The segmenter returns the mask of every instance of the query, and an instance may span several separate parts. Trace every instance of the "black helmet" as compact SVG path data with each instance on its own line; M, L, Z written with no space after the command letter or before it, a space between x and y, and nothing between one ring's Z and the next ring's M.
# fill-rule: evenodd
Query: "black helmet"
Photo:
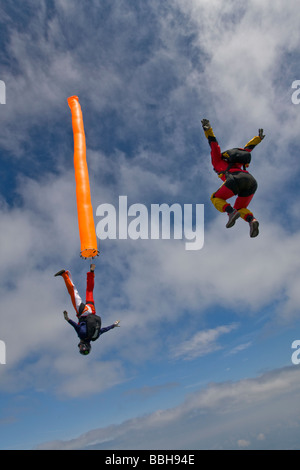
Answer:
M91 346L90 343L85 341L81 340L79 344L78 345L80 354L84 355L88 355L89 354L91 350Z

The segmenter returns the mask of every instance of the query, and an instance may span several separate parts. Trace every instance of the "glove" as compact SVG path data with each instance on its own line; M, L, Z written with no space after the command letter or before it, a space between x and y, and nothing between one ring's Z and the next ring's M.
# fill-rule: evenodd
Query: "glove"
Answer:
M259 129L258 132L258 134L262 141L264 139L265 135L263 133L263 129Z
M206 131L210 129L211 127L210 123L208 119L205 119L201 120L203 130Z
M66 321L69 321L68 312L66 311L64 311L63 314Z
M119 322L120 324L120 320L118 320L114 322L114 326L116 327L120 327Z

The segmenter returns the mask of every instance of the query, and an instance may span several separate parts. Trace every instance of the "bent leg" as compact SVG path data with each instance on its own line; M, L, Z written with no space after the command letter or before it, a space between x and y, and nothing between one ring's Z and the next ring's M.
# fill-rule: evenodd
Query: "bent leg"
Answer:
M252 199L254 194L251 195L246 197L238 197L235 204L235 208L237 209L240 214L240 215L245 221L249 223L250 227L250 237L252 238L256 237L259 233L259 223L255 218L253 214L247 207L247 206L250 202Z
M227 187L226 186L224 182L223 185L211 196L211 200L216 209L221 212L227 212L231 208L232 210L232 206L227 202L227 200L235 195L233 191Z
M234 208L239 211L240 215L245 221L250 222L254 217L252 212L248 209L248 205L249 205L257 189L257 182L253 176L249 173L239 173L235 178L238 186L238 190L237 192L238 196L235 202Z
M241 217L246 221L248 222L254 217L253 214L247 207L250 203L254 195L253 193L252 195L245 197L238 196L235 202L234 207L239 212Z
M71 275L69 271L65 271L62 275L62 276L64 280L74 308L77 314L78 316L79 314L79 309L82 303L82 300L72 280Z

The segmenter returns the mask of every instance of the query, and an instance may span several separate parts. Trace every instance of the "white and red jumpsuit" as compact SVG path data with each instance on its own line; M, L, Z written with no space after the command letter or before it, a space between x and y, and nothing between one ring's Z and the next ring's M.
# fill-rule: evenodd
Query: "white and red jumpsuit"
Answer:
M79 294L77 289L72 280L70 272L67 269L62 275L64 280L73 305L76 312L78 318L84 316L91 314L96 314L93 295L94 285L94 281L95 273L91 271L87 272L86 297L85 303L84 304Z

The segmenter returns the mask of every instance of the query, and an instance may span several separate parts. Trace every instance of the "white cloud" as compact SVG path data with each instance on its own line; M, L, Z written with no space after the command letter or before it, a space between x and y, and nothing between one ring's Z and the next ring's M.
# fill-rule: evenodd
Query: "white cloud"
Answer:
M194 359L218 350L221 349L221 345L218 344L217 341L221 335L230 333L233 330L237 328L237 324L228 325L220 326L214 329L210 329L197 332L191 337L181 343L177 344L173 352L172 356L175 358L182 358L187 360Z
M190 310L190 318L204 316L207 308L225 306L234 310L240 318L259 314L260 309L277 299L278 318L287 321L292 321L298 310L297 284L299 235L288 234L271 223L263 227L260 237L254 241L249 238L246 226L243 222L229 233L224 226L224 217L220 214L206 229L206 240L203 249L191 256L184 249L183 243L176 241L145 241L101 242L101 254L99 260L99 280L102 291L96 291L96 305L105 305L103 312L103 321L106 325L120 317L122 329L117 339L112 331L108 341L99 345L100 356L114 350L123 360L141 364L145 360L155 357L164 345L159 333L166 323L170 326L183 318L186 309ZM67 329L60 314L67 306L71 307L64 285L52 276L61 267L70 268L80 289L84 289L85 263L79 259L79 241L77 231L76 206L70 197L74 188L71 174L39 183L28 180L23 186L22 192L24 203L22 210L2 210L2 218L9 229L1 232L2 242L1 269L3 282L2 293L2 309L12 312L10 316L18 327L16 331L11 329L9 321L1 329L1 339L7 342L7 372L15 377L14 384L18 383L21 388L28 382L21 380L22 372L18 370L22 361L33 354L45 354L45 361L53 345L57 344L50 368L59 381L56 391L64 390L65 394L76 395L77 385L72 392L71 384L81 380L85 371L74 371L70 375L62 374L55 359L63 354L78 354L74 332ZM169 338L167 342L170 356L188 359L199 357L221 347L218 341L222 335L232 331L233 326L228 325L195 332L185 330L178 345L178 335L170 330L168 337L176 341L175 352ZM121 365L116 362L112 366L112 374L106 384L115 384L117 376L125 379L126 372L119 373ZM93 393L103 390L102 383L95 381L88 392ZM241 253L246 262L236 265L232 252ZM139 334L128 340L131 328L138 328ZM110 271L110 276L101 276L101 265ZM17 249L17 257L10 256L11 251ZM37 365L36 381L41 369ZM14 234L20 234L16 245ZM6 385L12 383L7 374ZM282 238L287 242L282 246ZM73 260L78 254L78 262Z
M187 315L200 323L208 308L229 309L240 318L259 317L262 309L274 305L274 319L293 322L298 315L299 297L299 225L298 202L291 197L290 180L295 183L299 164L289 145L297 148L300 114L290 99L293 68L286 68L287 56L298 51L299 32L296 0L283 5L282 1L250 2L246 4L216 0L146 5L152 14L148 24L142 23L132 7L114 5L104 28L86 28L89 12L79 2L70 4L62 0L56 2L56 13L49 20L45 7L38 9L27 30L20 31L11 25L9 30L8 53L17 70L5 68L7 95L1 144L13 154L2 156L10 164L15 157L21 157L17 185L20 206L1 205L0 268L2 310L10 318L1 325L1 338L7 342L7 366L1 370L2 388L19 391L28 386L50 389L70 397L80 396L84 382L88 381L87 393L98 393L127 379L127 364L142 365L163 351L170 356L173 352L165 332L176 339L179 335L171 330ZM85 265L79 258L73 167L64 168L67 155L72 156L71 123L66 97L76 93L81 97L90 153L92 190L95 203L111 202L124 192L140 203L159 197L174 199L194 198L190 202L205 203L205 245L198 253L186 253L182 242L100 242L98 305L102 306L104 324L121 317L121 329L108 334L104 342L94 347L103 361L92 358L87 372L82 365L67 365L79 360L74 332L63 321L61 312L69 301L63 285L52 274L62 267L70 267L83 290ZM262 126L266 131L266 138L256 150L252 168L260 185L251 205L260 221L260 236L253 241L249 237L247 224L239 220L233 229L225 230L225 215L215 212L208 197L220 185L210 166L209 148L200 128L201 117L209 117L222 146L243 144ZM249 418L246 408L262 398L274 400L276 390L287 393L282 379L292 382L295 370L266 379L211 386L191 399L202 413L217 407L220 415L236 405L245 407L245 423ZM221 335L231 332L230 326L217 326L203 331L185 329L175 354L177 358L195 358L219 348ZM169 412L159 411L149 419L159 435L158 423L172 422L174 415L178 417L175 441L180 446L180 421L185 419L180 407ZM149 418L142 418L118 428L105 429L98 439L106 440L105 434L124 439L123 429L142 430ZM52 135L44 140L44 154L32 153L31 131L37 125ZM256 435L269 435L251 424L255 432L249 437L242 432L242 420L235 415L239 428L229 446L241 441L253 443ZM31 163L44 171L43 176L23 177L31 172ZM214 414L215 422L206 430L208 437L218 433L215 423L220 417ZM232 353L249 346L248 342L239 345ZM97 2L91 2L90 13L95 13ZM186 404L182 407L193 416L193 409ZM220 432L227 424L220 419ZM92 441L84 436L83 446ZM104 138L112 145L101 145Z
M96 449L114 450L121 449L164 449L172 447L174 449L226 449L251 448L280 449L287 448L286 439L281 439L283 433L290 438L288 447L297 448L298 443L297 434L300 424L299 417L295 418L295 407L300 386L298 370L294 367L269 372L252 379L246 379L231 383L212 384L187 397L184 402L174 408L167 410L159 410L152 414L126 421L118 425L97 429L68 441L58 441L41 444L39 449L87 449L91 446ZM293 420L294 424L290 429L289 420ZM242 433L244 437L234 437Z
M237 346L230 351L229 350L228 355L233 355L238 353L246 349L251 346L252 342L246 342L248 343L244 343Z
M238 447L242 448L246 448L250 446L251 442L250 444L250 441L243 439L239 439L237 442Z

